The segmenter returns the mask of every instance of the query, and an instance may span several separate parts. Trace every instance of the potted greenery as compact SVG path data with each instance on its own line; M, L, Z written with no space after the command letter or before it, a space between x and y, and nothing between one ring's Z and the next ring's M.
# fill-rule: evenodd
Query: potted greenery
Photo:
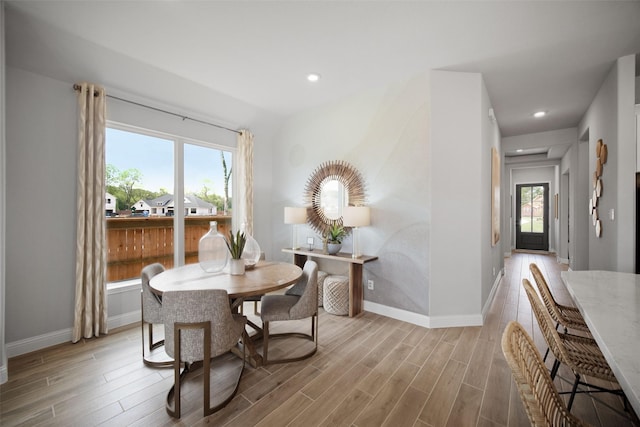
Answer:
M245 271L245 265L244 261L241 257L246 243L246 237L244 233L238 230L234 236L233 231L229 231L229 236L226 242L226 244L231 256L230 265L230 273L233 275L242 275Z
M336 222L334 223L328 228L326 236L327 246L327 250L329 254L335 254L340 251L343 238L346 236L346 232L342 225Z

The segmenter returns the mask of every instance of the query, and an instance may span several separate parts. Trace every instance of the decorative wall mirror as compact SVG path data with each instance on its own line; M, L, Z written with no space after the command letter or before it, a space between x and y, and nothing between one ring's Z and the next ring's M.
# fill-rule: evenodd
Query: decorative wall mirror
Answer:
M364 183L359 171L347 162L338 160L325 162L319 165L309 178L305 187L304 202L307 207L308 224L323 237L329 228L336 223L342 225L342 214L345 206L359 206L365 203Z

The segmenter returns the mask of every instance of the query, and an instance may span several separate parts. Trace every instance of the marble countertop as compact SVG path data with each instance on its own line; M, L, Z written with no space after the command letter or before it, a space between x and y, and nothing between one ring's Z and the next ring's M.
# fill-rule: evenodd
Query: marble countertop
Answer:
M640 412L640 275L605 271L564 271L561 276L576 305L579 309L632 406L638 415Z

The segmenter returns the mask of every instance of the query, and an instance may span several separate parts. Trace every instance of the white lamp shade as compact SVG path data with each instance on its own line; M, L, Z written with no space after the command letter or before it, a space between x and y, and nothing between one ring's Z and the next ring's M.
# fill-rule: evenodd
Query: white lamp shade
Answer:
M359 227L366 226L370 225L370 207L360 206L356 207L352 206L346 206L343 215L343 225L346 227Z
M307 222L307 209L303 207L284 207L284 224L303 224Z

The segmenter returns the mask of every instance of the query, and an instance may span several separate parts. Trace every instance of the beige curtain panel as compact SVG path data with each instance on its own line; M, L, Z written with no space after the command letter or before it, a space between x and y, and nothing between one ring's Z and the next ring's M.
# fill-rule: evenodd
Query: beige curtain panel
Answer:
M106 283L105 186L105 137L106 99L104 88L88 83L73 85L78 93L78 159L77 202L76 295L72 341L76 342L83 338L97 337L102 333L107 333Z
M253 143L253 135L248 130L243 130L238 134L237 141L237 162L235 162L234 167L237 172L233 176L238 180L237 184L239 199L236 203L235 199L233 204L238 213L237 219L244 223L246 232L253 235Z

